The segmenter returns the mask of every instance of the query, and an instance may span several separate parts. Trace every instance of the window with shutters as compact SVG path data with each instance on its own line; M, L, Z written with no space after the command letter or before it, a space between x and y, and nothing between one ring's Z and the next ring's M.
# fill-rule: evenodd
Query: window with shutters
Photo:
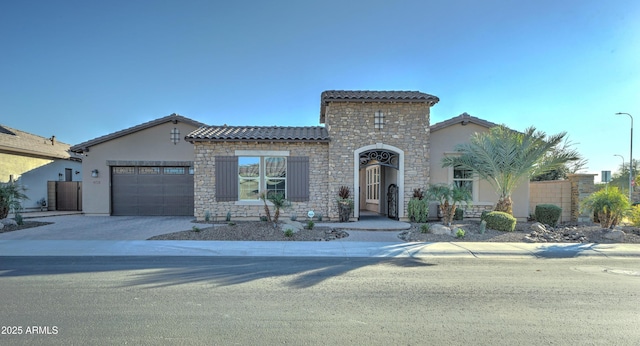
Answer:
M270 196L281 194L286 197L286 183L287 163L286 157L238 157L238 182L239 200L258 200L263 192Z
M267 155L263 156L247 154L249 155L229 156L219 156L215 158L216 201L232 201L253 203L258 202L261 191L269 195L281 193L290 201L295 202L309 201L309 157L304 157Z

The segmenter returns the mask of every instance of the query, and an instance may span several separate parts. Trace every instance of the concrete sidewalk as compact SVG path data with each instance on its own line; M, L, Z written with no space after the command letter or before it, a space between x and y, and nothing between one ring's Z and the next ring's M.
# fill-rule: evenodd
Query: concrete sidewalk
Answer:
M485 243L459 242L419 243L338 241L323 242L266 241L143 241L138 240L124 241L100 240L1 240L0 245L0 256L243 256L266 257L405 257L420 258L449 257L476 258L501 257L524 258L543 258L612 257L640 258L640 244L563 244Z

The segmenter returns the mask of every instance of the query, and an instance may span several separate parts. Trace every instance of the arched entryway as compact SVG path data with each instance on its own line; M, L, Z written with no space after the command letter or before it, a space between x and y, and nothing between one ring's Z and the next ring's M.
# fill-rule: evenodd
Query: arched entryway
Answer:
M404 171L404 152L398 148L380 143L364 146L354 151L354 216L359 219L361 211L381 215L387 215L389 210L387 193L391 188L397 190L397 194L394 198L397 205L394 210L396 215L390 215L395 218L404 216Z

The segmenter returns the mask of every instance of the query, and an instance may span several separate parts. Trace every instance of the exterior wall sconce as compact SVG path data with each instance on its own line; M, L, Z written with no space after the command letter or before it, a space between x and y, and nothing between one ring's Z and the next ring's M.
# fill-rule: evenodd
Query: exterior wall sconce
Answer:
M99 175L99 171L96 169L95 169L91 171L91 175L93 178L97 178Z
M384 113L380 111L376 111L374 115L374 125L375 129L381 130L384 126Z
M170 133L170 138L171 142L175 145L180 141L180 133L179 129L175 128L173 128Z
M58 175L59 181L63 181L63 177L64 177L62 173L59 173Z

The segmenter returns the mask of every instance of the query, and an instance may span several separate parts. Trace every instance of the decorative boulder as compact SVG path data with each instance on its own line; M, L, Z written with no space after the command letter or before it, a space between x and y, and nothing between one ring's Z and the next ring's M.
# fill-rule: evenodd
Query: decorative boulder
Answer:
M614 241L619 242L625 241L624 240L625 233L621 230L613 230L609 232L608 232L603 235L603 238Z
M536 222L530 226L531 230L533 231L540 232L544 232L546 231L546 227L541 223L540 222Z
M288 229L292 229L293 233L297 233L298 232L304 228L303 224L297 221L293 221L289 220L280 224L280 228L284 233Z
M0 220L0 224L1 223L5 226L17 226L17 222L15 220L7 218Z
M450 228L441 224L432 224L430 228L430 233L438 235L452 235L452 233Z

